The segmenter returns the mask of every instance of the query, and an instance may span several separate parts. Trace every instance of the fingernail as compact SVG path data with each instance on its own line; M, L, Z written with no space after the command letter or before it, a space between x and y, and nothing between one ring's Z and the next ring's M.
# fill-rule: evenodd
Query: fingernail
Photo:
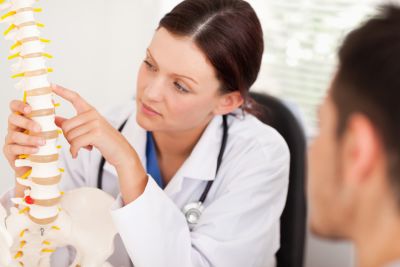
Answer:
M40 132L41 131L41 127L39 125L35 125L34 128L35 133L36 132Z
M45 145L46 143L45 139L40 139L38 143L41 145Z

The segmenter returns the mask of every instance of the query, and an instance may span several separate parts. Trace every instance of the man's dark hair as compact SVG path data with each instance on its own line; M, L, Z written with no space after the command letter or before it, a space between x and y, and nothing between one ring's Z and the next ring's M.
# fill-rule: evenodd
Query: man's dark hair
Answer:
M332 97L338 112L338 136L342 135L346 128L347 121L353 113L362 113L372 122L384 145L388 160L388 173L390 177L390 181L400 204L400 6L386 5L381 7L379 14L369 20L348 35L339 51L339 68L332 87Z

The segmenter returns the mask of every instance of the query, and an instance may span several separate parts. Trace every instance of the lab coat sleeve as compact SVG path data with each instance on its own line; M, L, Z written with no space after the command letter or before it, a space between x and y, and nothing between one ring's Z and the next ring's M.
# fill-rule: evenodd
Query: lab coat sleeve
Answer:
M234 177L230 179L225 179L227 183L214 190L218 191L214 200L205 203L205 209L196 227L190 231L185 218L181 211L150 177L144 192L140 197L126 206L113 209L112 214L116 226L123 240L129 254L136 267L172 267L209 266L228 267L273 266L274 256L279 247L279 219L285 203L288 183L289 161L289 151L283 140L279 139L275 144L269 144L257 152L251 151L251 156L245 157L249 151L245 151L230 158L224 159L225 165L232 160L236 160L230 169L225 168L225 172L219 175Z
M6 209L7 213L9 213L9 209L13 206L13 204L11 200L15 195L15 191L14 187L12 187L3 194L0 198L0 202L2 206Z
M192 256L193 266L263 266L275 266L275 255L280 245L280 219L286 200L288 185L290 158L288 149L283 140L263 146L261 150L246 157L246 151L231 158L226 158L225 162L237 162L223 175L235 177L228 185L221 186L221 192L212 203L207 203L199 224L191 231Z

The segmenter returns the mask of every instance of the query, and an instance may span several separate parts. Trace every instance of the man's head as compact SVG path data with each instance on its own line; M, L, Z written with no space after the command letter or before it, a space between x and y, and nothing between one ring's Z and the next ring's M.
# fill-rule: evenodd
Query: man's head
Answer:
M309 193L311 204L311 226L313 231L323 236L342 238L351 238L355 230L373 223L379 213L387 209L400 213L400 7L384 6L379 14L348 35L339 51L339 66L327 96L320 110L320 132L310 150L310 162Z

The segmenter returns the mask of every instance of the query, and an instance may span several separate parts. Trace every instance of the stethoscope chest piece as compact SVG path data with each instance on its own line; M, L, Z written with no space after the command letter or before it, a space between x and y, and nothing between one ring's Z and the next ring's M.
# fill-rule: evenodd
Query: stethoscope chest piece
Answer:
M185 205L182 211L183 211L184 214L189 225L193 225L197 224L201 216L202 212L204 208L202 204L203 203L199 201L197 202L192 202Z

